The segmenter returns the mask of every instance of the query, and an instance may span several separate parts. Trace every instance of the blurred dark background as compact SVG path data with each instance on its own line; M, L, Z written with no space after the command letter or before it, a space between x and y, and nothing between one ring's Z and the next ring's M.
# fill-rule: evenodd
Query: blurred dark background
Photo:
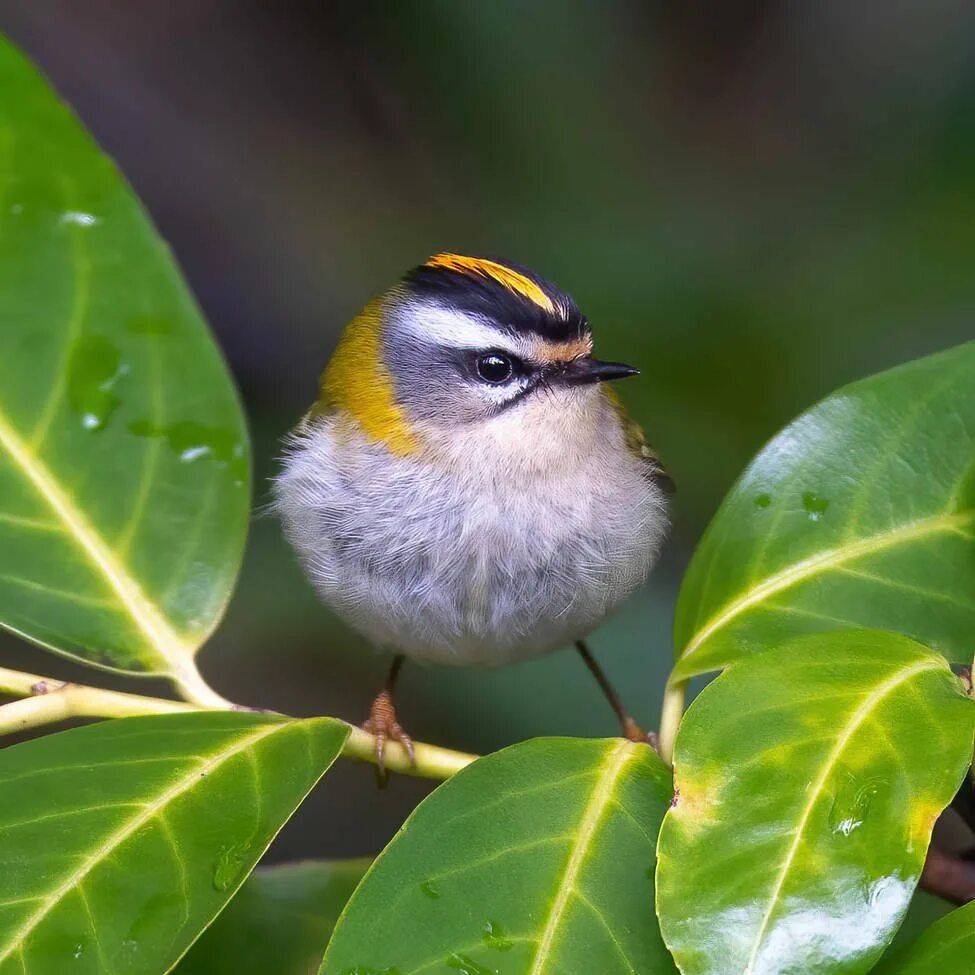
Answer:
M36 0L0 7L0 26L35 59L126 173L179 258L239 380L250 415L257 459L256 508L261 511L281 437L314 398L317 378L345 322L375 293L438 249L494 254L530 265L572 292L595 326L600 354L639 363L644 373L622 389L679 483L671 543L646 592L596 634L591 642L640 720L654 727L670 655L669 625L681 571L722 495L756 448L792 416L843 382L975 336L975 6L958 0L842 2L552 2L260 3L255 0L169 0L165 3ZM256 515L241 583L227 620L201 658L211 682L230 698L294 713L363 718L387 664L317 604L271 518ZM613 734L613 718L575 655L563 653L496 673L408 666L400 688L401 717L417 738L483 752L537 734ZM368 768L341 762L272 849L274 859L375 853L430 786L401 778L380 794ZM5 638L5 663L67 676L82 671Z

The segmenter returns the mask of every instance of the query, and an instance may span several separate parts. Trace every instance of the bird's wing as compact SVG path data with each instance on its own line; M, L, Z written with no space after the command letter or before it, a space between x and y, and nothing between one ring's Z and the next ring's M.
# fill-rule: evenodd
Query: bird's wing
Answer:
M617 393L610 386L604 386L603 389L609 401L612 405L620 421L628 448L643 461L645 475L666 493L671 495L676 491L675 482L668 473L648 440L642 427L629 415Z

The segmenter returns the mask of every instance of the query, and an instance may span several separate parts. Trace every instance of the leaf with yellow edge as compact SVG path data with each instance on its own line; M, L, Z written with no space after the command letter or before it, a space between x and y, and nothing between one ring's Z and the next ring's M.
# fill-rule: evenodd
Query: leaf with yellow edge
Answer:
M857 627L899 631L943 652L949 659L970 662L975 612L975 341L862 380L838 391L788 425L759 453L727 496L696 551L681 588L675 620L676 680L723 667L744 655L764 650L800 633Z
M104 721L0 750L0 969L3 975L156 975L167 972L232 897L285 822L339 754L350 728L336 719L294 720L242 712L205 711Z
M968 769L975 735L975 707L941 656L900 635L870 631L844 631L807 636L737 662L702 692L681 723L675 750L676 803L663 820L658 848L657 905L663 936L684 975L773 975L784 972L855 975L871 967L900 924L923 866L934 821L953 796Z
M421 804L367 874L341 916L323 962L322 975L390 973L417 975L438 972L550 974L573 972L607 975L677 975L662 942L652 912L654 848L659 822L672 797L670 773L649 746L618 740L539 739L522 743L475 761L441 786Z

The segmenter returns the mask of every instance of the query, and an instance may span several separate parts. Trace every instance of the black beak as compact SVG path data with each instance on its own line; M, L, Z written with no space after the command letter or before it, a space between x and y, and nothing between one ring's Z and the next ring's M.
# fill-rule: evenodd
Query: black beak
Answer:
M622 363L602 361L588 357L574 360L566 364L558 379L567 385L581 385L616 380L639 374L639 369Z

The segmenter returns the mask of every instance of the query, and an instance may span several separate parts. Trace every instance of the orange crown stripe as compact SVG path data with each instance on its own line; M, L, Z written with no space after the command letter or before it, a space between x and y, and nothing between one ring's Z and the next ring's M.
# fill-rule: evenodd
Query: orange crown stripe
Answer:
M556 310L552 300L537 284L525 276L501 264L488 260L447 253L441 253L430 258L426 263L425 267L442 268L466 275L476 274L493 279L509 290L528 299L553 315Z

